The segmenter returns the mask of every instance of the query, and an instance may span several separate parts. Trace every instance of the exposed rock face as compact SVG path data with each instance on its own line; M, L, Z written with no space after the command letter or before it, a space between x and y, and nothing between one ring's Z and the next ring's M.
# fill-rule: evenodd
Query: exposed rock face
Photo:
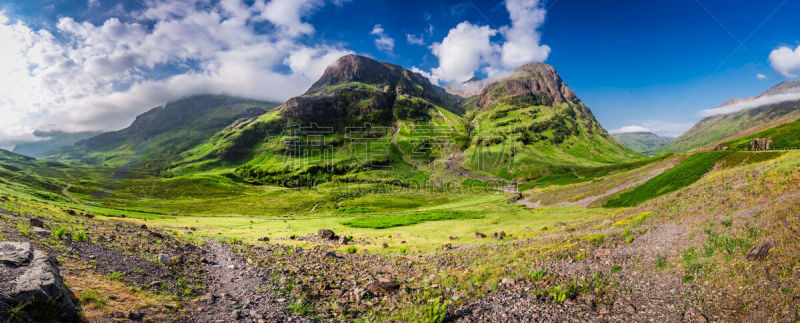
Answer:
M752 151L762 151L769 150L770 148L770 144L772 143L772 139L770 138L755 138L750 142L749 146L749 150Z
M23 308L32 320L42 321L79 322L79 309L77 300L69 289L64 284L54 260L50 258L42 252L34 249L29 243L13 242L0 242L0 308L7 306L13 307L25 303L30 303Z
M289 99L279 110L280 115L291 118L308 119L324 118L329 120L338 118L369 115L372 119L363 121L382 123L391 120L391 111L398 96L418 97L435 104L446 105L456 101L455 96L449 94L442 88L432 84L427 78L396 65L357 55L348 55L342 57L328 67L318 81L303 95Z
M571 102L577 99L575 94L563 81L552 66L541 63L530 63L516 68L512 75L501 81L492 83L483 88L477 103L478 107L484 107L489 105L501 98L509 96L530 96L534 97L544 104L548 104L566 102Z

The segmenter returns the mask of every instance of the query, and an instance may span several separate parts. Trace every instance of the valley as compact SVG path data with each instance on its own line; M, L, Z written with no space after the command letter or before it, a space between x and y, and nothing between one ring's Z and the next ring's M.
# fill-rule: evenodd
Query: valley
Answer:
M56 319L72 321L73 316L47 317L69 312L86 321L247 321L461 321L794 321L800 318L800 255L795 248L800 241L800 157L795 102L733 113L752 116L748 124L729 114L706 119L674 141L627 148L605 130L552 66L536 62L517 67L508 77L483 84L481 91L446 91L418 73L364 56L347 55L334 62L306 92L281 104L223 96L201 95L172 102L140 115L128 128L81 139L33 158L2 150L0 161L0 243L23 242L53 258L66 295L74 294L73 308L53 310L52 303L0 297L0 311L12 321ZM772 147L751 150L753 140L769 137ZM11 269L0 274L4 286L16 285ZM18 271L19 263L4 261L1 265Z

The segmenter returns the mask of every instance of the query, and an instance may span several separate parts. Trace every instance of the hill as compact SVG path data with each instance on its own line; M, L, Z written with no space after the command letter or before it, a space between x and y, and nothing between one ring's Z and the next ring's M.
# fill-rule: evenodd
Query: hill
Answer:
M122 166L147 163L154 164L177 159L179 154L203 142L235 121L260 116L273 108L276 104L226 96L201 95L185 98L153 109L141 115L128 127L122 130L105 133L79 141L72 146L44 156L45 158L72 164L83 164L109 166Z
M745 109L725 114L710 116L703 119L687 131L664 146L659 152L684 152L714 143L763 124L770 123L782 119L789 120L796 116L800 116L800 81L795 82L786 82L779 84L758 96L734 99L729 100L719 107L720 111L745 107Z
M41 141L19 144L14 147L13 152L16 153L32 157L42 157L51 152L74 145L76 142L101 134L101 132L77 132L73 133L60 131L37 131L33 132L35 136L42 139Z
M668 140L653 133L647 132L635 132L633 133L620 133L612 135L615 139L628 148L641 153L648 154L654 153L666 144L668 143Z
M771 150L794 149L800 148L800 118L792 122L787 123L754 133L737 139L721 143L717 146L724 149L739 150L749 150L751 141L756 138L769 138L770 144L769 146Z
M603 129L590 110L563 81L552 66L540 63L531 63L519 67L507 78L488 84L474 102L475 108L466 117L474 129L470 146L464 154L465 164L468 168L502 178L528 180L555 173L571 172L578 168L596 167L631 160L643 156L621 145Z

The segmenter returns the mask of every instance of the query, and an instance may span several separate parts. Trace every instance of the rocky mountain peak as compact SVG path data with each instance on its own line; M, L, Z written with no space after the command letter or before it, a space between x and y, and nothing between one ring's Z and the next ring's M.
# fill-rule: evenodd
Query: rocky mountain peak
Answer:
M395 81L401 77L402 68L388 63L382 63L370 58L358 55L352 54L342 57L327 67L320 79L313 85L309 91L331 85L348 82L360 82L374 84L388 83Z
M571 102L577 99L575 94L560 77L552 66L541 63L530 63L515 68L511 75L500 81L491 83L482 89L478 103L478 107L484 107L504 97L513 96L529 96L536 97L540 102L554 104L552 103Z

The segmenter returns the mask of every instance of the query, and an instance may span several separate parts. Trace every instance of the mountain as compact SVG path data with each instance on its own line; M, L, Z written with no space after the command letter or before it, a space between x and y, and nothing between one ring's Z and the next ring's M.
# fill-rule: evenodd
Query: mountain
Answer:
M465 165L472 169L509 179L531 179L554 173L569 172L580 167L595 167L640 158L641 155L624 147L606 132L590 111L560 77L552 66L540 63L533 63L517 67L510 76L486 85L476 99L470 122L475 128L471 146L465 153Z
M206 140L181 154L181 159L170 165L168 173L174 175L214 169L247 182L302 186L332 181L368 183L403 183L407 185L461 181L465 176L480 179L527 180L554 173L569 172L582 167L597 167L644 157L619 144L600 125L589 110L566 85L550 65L532 64L521 66L508 78L489 84L475 98L464 100L431 83L427 78L396 65L357 55L346 55L327 67L322 76L303 94L292 98L273 110L257 117L232 123Z
M794 120L794 116L800 116L800 81L793 82L783 82L757 96L742 98L731 99L722 104L718 109L723 112L729 109L734 112L716 115L704 118L690 129L664 146L659 152L685 152L708 145L715 146L719 142L740 133L753 132L753 128L766 124ZM742 110L734 111L743 108Z
M14 147L13 152L15 153L37 158L42 157L49 153L65 147L71 146L81 140L86 139L102 133L100 132L77 132L73 133L60 131L40 131L38 130L34 132L35 137L42 138L41 141L19 144Z
M667 139L650 132L635 132L631 133L620 133L611 135L618 141L625 146L635 151L646 154L653 154L666 144L668 141Z
M794 121L785 123L743 136L729 141L723 142L716 146L715 149L723 150L766 150L766 147L756 148L751 146L751 142L756 138L766 138L769 143L769 149L773 150L796 149L800 148L800 118L795 117Z
M122 130L104 133L78 142L72 146L44 156L48 159L69 163L111 166L125 166L146 163L158 163L176 159L179 154L205 141L235 121L261 116L277 104L225 96L200 95L185 98L153 109L137 117L130 126Z

